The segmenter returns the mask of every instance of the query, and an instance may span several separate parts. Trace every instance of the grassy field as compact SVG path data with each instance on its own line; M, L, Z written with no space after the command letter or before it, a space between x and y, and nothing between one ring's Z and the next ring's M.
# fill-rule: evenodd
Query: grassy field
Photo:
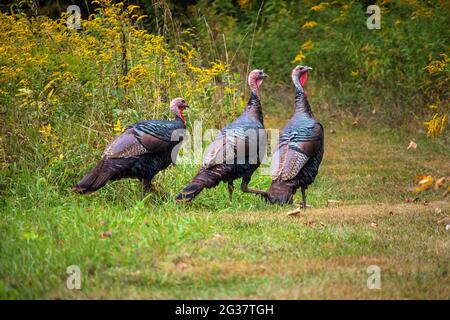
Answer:
M412 191L416 175L450 176L448 146L416 136L417 150L406 150L410 137L400 130L378 127L362 127L335 120L326 120L326 153L317 182L308 190L308 199L313 208L291 217L285 214L296 206L281 208L265 204L263 200L236 191L231 204L224 185L202 193L193 203L176 205L173 200L177 192L194 172L195 167L177 166L157 178L160 195L151 194L141 202L139 183L119 180L90 197L70 194L69 185L52 186L35 171L17 173L21 179L29 178L29 190L10 191L12 195L4 200L0 215L0 298L264 298L285 299L336 298L450 298L449 284L450 232L437 222L450 214L450 204L442 197L442 190L422 192L416 202L406 203L404 198L416 196ZM66 268L70 265L79 265L82 275L82 290L66 289ZM381 290L369 290L366 285L368 265L378 265L381 269ZM251 184L264 189L270 182L269 177L256 175ZM272 117L268 122L273 125L279 121ZM174 179L175 174L182 178Z
M449 93L448 1L378 1L382 16L382 29L367 29L366 1L260 1L189 1L189 5L179 1L83 1L81 29L73 29L66 9L73 1L30 1L0 7L0 298L52 299L85 298L430 298L450 299L450 232L444 226L450 222L449 197L442 196L450 183ZM231 203L225 185L201 193L192 204L176 204L174 198L199 168L195 165L178 165L159 174L154 180L159 192L142 199L139 181L115 181L91 196L74 195L69 189L98 161L104 146L128 124L141 120L168 118L168 101L180 95L191 105L185 116L192 133L196 121L202 121L203 129L220 128L238 117L250 94L246 81L250 69L264 69L269 75L260 91L266 128L281 128L292 112L294 95L290 70L297 64L313 67L306 88L312 108L325 127L325 156L316 181L306 193L311 208L292 217L286 214L297 206L270 206L261 199L239 191L238 184ZM416 194L418 175L446 179L441 187ZM81 290L69 290L66 285L68 266L77 265L81 272ZM381 271L381 290L367 289L368 266L377 264ZM266 190L271 181L258 170L249 186ZM418 147L406 150L412 139Z

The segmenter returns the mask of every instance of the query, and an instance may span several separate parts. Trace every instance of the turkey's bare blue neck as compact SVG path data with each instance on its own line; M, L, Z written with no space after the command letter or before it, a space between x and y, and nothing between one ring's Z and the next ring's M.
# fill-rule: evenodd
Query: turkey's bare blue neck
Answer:
M300 84L296 84L295 104L295 108L294 115L307 115L311 117L315 117L314 116L312 112L307 98L303 89Z
M252 89L251 94L249 100L242 114L252 118L263 123L263 118L262 109L260 101L258 94L254 91Z
M175 114L175 119L172 121L177 122L178 122L184 127L186 127L185 122L178 114Z

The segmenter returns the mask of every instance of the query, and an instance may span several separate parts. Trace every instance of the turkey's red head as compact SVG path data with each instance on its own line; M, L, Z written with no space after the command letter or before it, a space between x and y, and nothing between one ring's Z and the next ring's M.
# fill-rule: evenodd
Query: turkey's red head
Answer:
M170 110L183 121L186 126L186 122L183 113L184 110L189 107L187 103L186 103L184 99L179 97L180 98L176 98L171 101Z
M308 71L313 69L311 67L299 65L293 69L292 73L292 77L294 84L296 87L300 85L302 91L304 91L303 89L308 79ZM307 95L305 91L305 96Z
M268 75L264 73L264 71L259 69L255 69L249 73L248 80L248 84L251 90L258 96L259 96L259 89L263 81Z

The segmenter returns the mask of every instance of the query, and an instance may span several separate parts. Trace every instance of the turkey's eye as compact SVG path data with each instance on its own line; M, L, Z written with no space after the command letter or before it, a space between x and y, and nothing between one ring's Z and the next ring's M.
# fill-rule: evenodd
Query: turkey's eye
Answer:
M180 102L184 104L185 102L185 100L183 100Z

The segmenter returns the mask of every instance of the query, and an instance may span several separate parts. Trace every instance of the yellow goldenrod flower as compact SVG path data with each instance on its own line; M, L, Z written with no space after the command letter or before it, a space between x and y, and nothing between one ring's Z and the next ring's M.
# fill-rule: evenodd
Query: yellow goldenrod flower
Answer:
M237 2L240 8L243 9L247 9L249 6L250 8L251 0L238 0Z
M303 44L302 43L301 49L305 51L307 51L313 48L313 42L310 40L308 40L308 41Z
M443 131L445 127L447 117L446 115L440 116L436 113L433 117L433 118L428 121L424 122L424 124L427 128L427 136L430 137L436 137L440 135Z
M113 130L115 134L119 134L122 133L123 129L121 125L121 122L119 118L116 123L114 125Z
M308 21L304 23L302 27L303 28L307 29L312 28L318 25L318 23L314 21Z
M295 63L300 63L307 57L303 54L304 53L300 51L295 57L292 61L292 63L297 64Z
M325 9L328 4L329 3L323 2L318 5L316 5L312 7L311 8L312 11L321 11Z
M52 136L52 127L50 123L46 125L41 127L39 130L40 134L41 133L45 140L45 141L49 140L47 139Z

